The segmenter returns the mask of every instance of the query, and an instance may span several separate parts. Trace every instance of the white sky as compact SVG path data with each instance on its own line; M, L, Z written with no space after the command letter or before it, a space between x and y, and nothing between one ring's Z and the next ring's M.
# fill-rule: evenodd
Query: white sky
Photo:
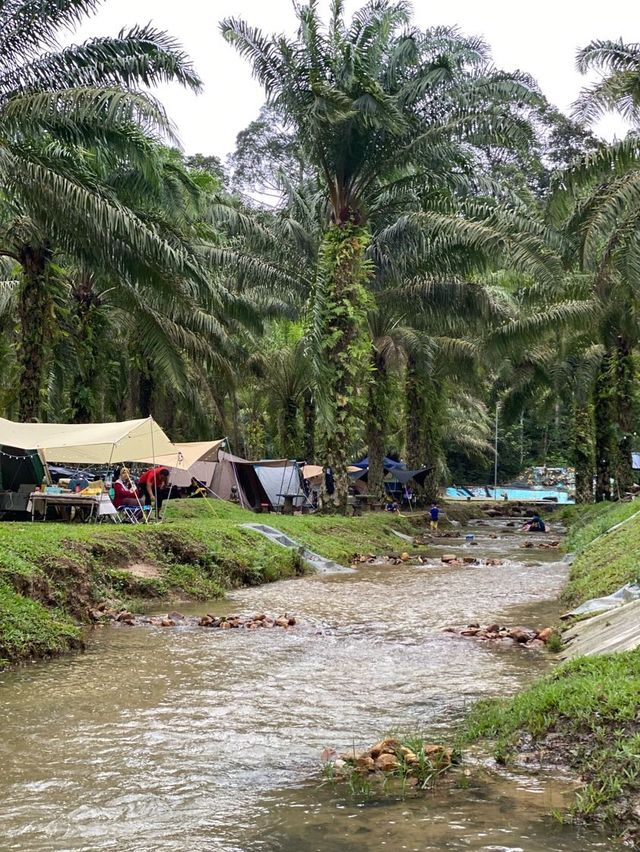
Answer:
M295 23L291 0L105 0L103 8L74 35L73 41L93 35L115 34L121 27L152 22L178 39L192 59L204 83L204 93L197 96L172 86L158 91L176 126L186 152L225 155L233 150L236 136L256 115L264 99L261 88L251 76L248 64L220 36L218 23L225 16L241 17L269 32L294 31ZM520 69L533 75L551 102L566 112L585 81L575 70L575 51L595 38L621 38L632 42L640 40L640 15L635 19L630 10L636 6L632 0L539 0L534 3L518 3L513 0L447 0L441 3L414 0L415 22L422 27L440 24L458 25L465 33L484 36L492 48L496 65L506 70ZM615 117L605 120L596 130L608 138L624 133L623 126ZM349 10L362 4L352 0Z

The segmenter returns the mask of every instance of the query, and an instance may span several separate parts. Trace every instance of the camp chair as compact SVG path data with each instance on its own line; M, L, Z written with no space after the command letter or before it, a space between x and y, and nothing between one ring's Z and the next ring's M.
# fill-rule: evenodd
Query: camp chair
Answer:
M141 507L133 506L122 506L118 508L117 512L122 523L139 524L145 522L145 516L151 512L151 506L145 506Z

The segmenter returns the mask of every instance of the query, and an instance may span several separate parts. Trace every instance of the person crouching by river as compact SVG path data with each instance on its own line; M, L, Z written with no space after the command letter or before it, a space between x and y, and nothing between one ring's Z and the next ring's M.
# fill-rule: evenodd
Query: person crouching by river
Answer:
M157 499L156 512L158 516L163 502L169 496L169 470L164 467L155 467L150 469L141 475L138 481L138 487L141 498L145 504L150 505Z
M114 493L113 503L116 508L127 507L134 507L139 508L140 502L137 496L137 488L135 483L132 479L128 468L122 467L116 480L113 485Z

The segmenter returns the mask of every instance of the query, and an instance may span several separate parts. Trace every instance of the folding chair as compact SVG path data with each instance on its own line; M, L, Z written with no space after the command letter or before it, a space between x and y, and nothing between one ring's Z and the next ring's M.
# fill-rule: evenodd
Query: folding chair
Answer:
M139 524L145 522L145 517L151 510L151 506L136 507L138 506L120 506L118 512L122 523Z

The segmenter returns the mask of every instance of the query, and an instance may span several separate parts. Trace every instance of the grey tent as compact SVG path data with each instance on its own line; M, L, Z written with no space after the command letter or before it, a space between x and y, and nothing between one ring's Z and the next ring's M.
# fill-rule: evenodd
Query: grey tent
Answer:
M235 494L240 505L255 511L280 508L284 502L284 494L293 495L295 506L301 505L305 498L299 467L296 462L284 459L251 461L225 452L219 452L218 460L214 465L210 481L203 480L215 496L229 501Z

